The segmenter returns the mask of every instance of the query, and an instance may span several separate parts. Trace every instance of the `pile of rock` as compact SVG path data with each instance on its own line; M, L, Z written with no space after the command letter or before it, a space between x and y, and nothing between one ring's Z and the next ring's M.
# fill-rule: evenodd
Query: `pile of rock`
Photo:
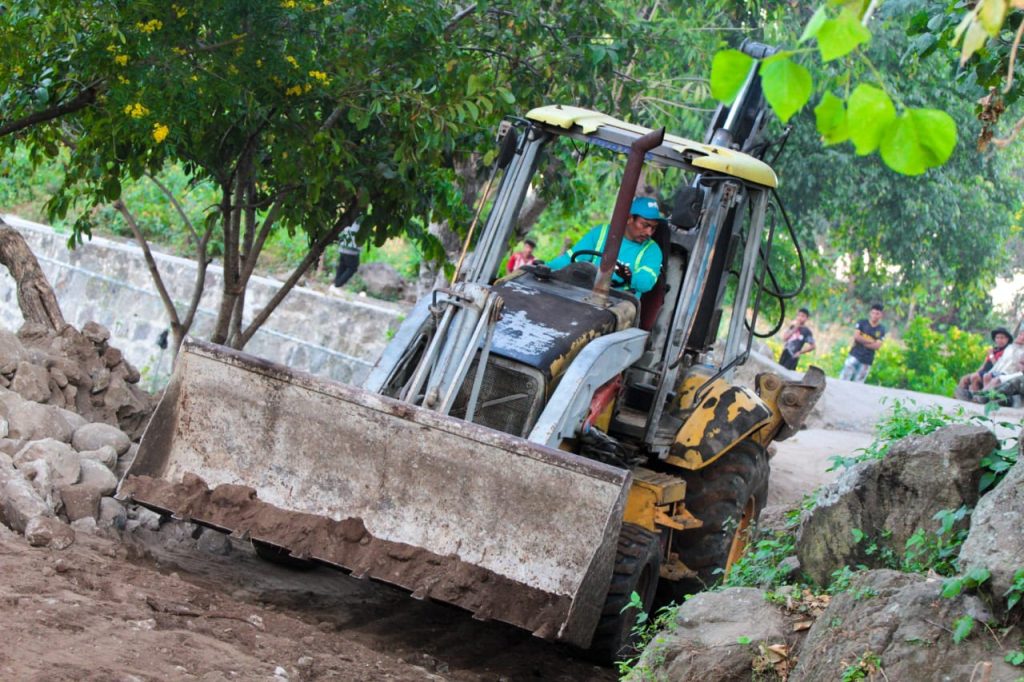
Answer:
M122 356L121 351L108 344L110 332L101 325L90 321L79 331L69 324L57 333L41 324L27 323L16 334L0 328L0 387L9 389L26 400L67 409L80 415L88 422L101 422L116 426L134 440L141 435L154 405L152 397L137 386L141 373Z
M713 680L787 679L791 682L830 679L883 679L919 679L1020 680L1022 671L1005 660L1024 638L1018 615L1008 614L1006 596L1024 562L1024 450L1000 484L980 497L978 491L983 458L997 446L996 436L981 426L956 425L896 442L885 458L857 464L819 494L817 506L805 514L797 539L797 556L786 559L823 586L838 568L858 568L847 586L832 598L820 597L813 616L803 607L810 591L801 596L790 585L771 593L761 589L733 588L699 595L681 605L671 626L657 635L644 652L632 677L646 679ZM943 597L944 580L933 573L899 572L885 566L902 556L914 530L937 531L936 511L974 507L972 517L960 516L950 532L968 530L957 559L960 572L983 568L992 575L976 592ZM954 645L954 623L976 622L975 633Z
M74 538L73 526L84 530L94 529L98 524L124 528L128 523L127 514L122 504L112 498L120 475L131 462L137 449L127 434L116 427L102 423L90 423L78 414L56 406L26 400L12 391L0 388L0 522L25 535L31 545L61 548L70 545Z

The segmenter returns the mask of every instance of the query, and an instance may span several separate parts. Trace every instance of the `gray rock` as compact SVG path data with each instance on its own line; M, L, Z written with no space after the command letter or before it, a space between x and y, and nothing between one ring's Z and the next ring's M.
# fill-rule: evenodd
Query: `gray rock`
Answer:
M371 296L391 300L400 299L405 287L405 281L393 267L385 263L375 262L361 265L358 270L358 275L366 285L366 292Z
M97 518L100 513L100 504L103 494L97 486L85 483L61 487L59 492L64 511L69 521L73 522L85 518Z
M982 496L973 513L969 533L961 548L959 562L961 571L966 572L973 568L987 568L991 574L991 581L987 587L995 598L994 603L1000 606L1006 604L1004 595L1013 583L1015 571L1024 567L1024 473L1024 456L1019 456L1017 462L995 488Z
M124 530L126 525L127 517L126 511L123 505L117 500L112 497L104 497L100 500L98 522L100 526L108 526L120 530Z
M46 368L23 360L18 363L16 373L10 387L28 401L44 402L51 397L51 390L49 384L49 373Z
M18 439L0 438L0 453L3 453L9 456L13 456L24 447L25 441Z
M9 374L14 371L25 356L25 351L23 346L17 336L12 332L6 329L0 329L0 373L5 374Z
M53 485L58 487L73 484L79 481L81 472L80 457L70 446L63 442L50 438L27 443L13 458L14 465L19 468L24 464L32 461L41 459L47 462L52 472Z
M132 443L129 449L126 453L119 457L117 465L115 469L115 474L119 480L122 479L127 471L133 463L138 452L139 446L137 443Z
M707 680L753 680L752 662L760 645L785 644L788 631L785 619L779 609L765 600L765 592L751 588L730 588L721 591L700 593L680 606L676 616L676 628L660 632L646 648L634 669L634 677L641 679L671 680L675 682L703 682Z
M136 514L136 520L140 526L148 530L155 531L159 531L163 516L153 511L143 507L138 507Z
M1023 633L1016 627L999 640L988 635L980 624L975 626L975 633L958 645L953 643L949 628L956 619L968 614L982 623L991 617L978 597L963 595L951 600L941 597L942 580L882 569L866 571L855 577L847 591L836 595L811 628L798 653L799 662L789 678L790 682L813 682L843 679L846 670L867 655L877 656L887 680L960 680L979 679L976 670L981 663L992 664L991 674L984 679L1009 681L1019 678L1019 670L1004 662L1003 658L1009 650L999 642L1015 647Z
M230 553L232 549L230 540L227 534L208 528L203 530L196 544L198 549L211 554L222 555L226 555Z
M820 584L826 584L833 571L847 565L882 566L882 552L866 553L867 548L873 543L890 548L902 556L906 542L917 529L934 530L938 524L933 518L938 511L974 505L978 501L979 461L997 446L996 436L982 426L952 425L923 436L905 438L893 444L886 458L862 463L848 470L819 494L817 504L802 520L797 542L797 554L804 571ZM858 542L854 530L866 535L868 539Z
M38 440L46 438L52 438L66 443L70 442L73 430L63 415L63 410L53 405L46 405L30 401L23 401L12 408L8 416L9 426L9 432L8 437L15 439L30 440Z
M14 475L9 478L0 493L3 499L3 512L5 523L14 530L20 533L24 533L28 523L32 519L39 516L52 516L53 512L29 481L19 475Z
M97 450L105 446L111 446L119 456L129 450L131 439L117 427L102 423L88 423L75 430L71 440L73 447L79 451L88 451Z
M95 345L100 346L106 342L110 337L110 333L108 329L102 325L93 321L89 321L81 328L81 334Z
M81 451L79 454L82 459L90 459L101 463L113 472L116 467L118 459L117 453L111 445L105 445L100 448L95 450L89 450Z
M52 469L45 459L36 459L21 463L18 468L22 476L31 482L34 488L50 509L56 512L60 505L60 498L57 492Z
M42 516L36 516L29 520L25 529L25 537L29 544L36 547L46 547L57 550L63 550L70 546L75 540L75 530L57 518Z
M80 484L84 486L90 486L94 488L99 492L101 496L105 496L113 494L117 487L118 482L111 470L98 461L90 459L81 459L81 473Z
M98 529L98 524L95 518L87 516L76 520L71 523L71 527L74 531L89 534L95 534Z
M60 412L65 419L67 421L73 432L79 428L89 423L87 420L76 412L66 409L61 409Z

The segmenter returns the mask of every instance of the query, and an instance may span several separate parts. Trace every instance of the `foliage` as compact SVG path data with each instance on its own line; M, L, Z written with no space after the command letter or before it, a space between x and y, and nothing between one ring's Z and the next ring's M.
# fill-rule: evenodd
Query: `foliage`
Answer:
M879 351L866 382L871 384L942 395L952 396L958 380L962 375L975 371L985 356L989 345L985 337L961 330L953 326L942 332L935 330L930 319L917 316L905 329L900 343L887 342Z
M790 570L780 565L781 561L795 553L795 537L791 532L775 531L766 537L762 537L748 547L742 557L733 564L723 582L724 587L775 587L786 583Z
M677 626L676 617L678 605L672 604L660 607L655 613L652 619L644 609L642 599L638 593L633 592L628 603L622 608L623 612L630 609L638 610L637 617L631 631L635 643L633 648L638 652L643 652L652 642L661 641L662 636L675 630ZM643 676L651 672L644 666L638 667L640 653L632 657L618 660L616 665L620 678Z
M843 671L840 679L844 682L855 682L861 680L869 680L874 679L874 676L882 670L882 662L879 655L870 651L865 651L858 659L852 663L847 664Z
M958 569L957 561L960 549L967 536L967 531L971 510L963 506L955 510L940 510L933 518L939 522L939 529L930 532L919 528L907 539L904 556L899 568L905 571L922 573L932 571L940 575L947 576L955 574Z

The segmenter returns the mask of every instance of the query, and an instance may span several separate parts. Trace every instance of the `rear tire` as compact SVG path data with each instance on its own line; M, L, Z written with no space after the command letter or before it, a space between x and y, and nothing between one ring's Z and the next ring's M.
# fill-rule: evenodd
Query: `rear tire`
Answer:
M645 614L651 612L659 577L661 558L661 548L658 535L639 526L627 523L622 526L618 542L615 565L612 579L599 622L595 631L589 653L591 658L598 663L609 665L622 658L636 654L637 636L634 630L639 612L634 608L626 609L634 592L640 596Z
M767 499L770 467L765 449L755 442L746 439L737 444L717 461L703 469L680 473L687 483L685 504L688 510L704 523L700 528L673 533L672 549L687 566L697 572L696 579L664 584L663 595L680 604L686 595L705 589L722 580L749 543L749 536Z

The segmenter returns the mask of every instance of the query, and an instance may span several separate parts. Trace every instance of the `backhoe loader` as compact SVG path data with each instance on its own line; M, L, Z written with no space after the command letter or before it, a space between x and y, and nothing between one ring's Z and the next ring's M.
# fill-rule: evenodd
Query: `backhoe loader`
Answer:
M732 107L720 107L702 143L571 106L544 106L503 122L486 218L478 232L474 220L452 284L426 295L410 312L361 388L335 383L209 343L188 339L135 460L120 485L120 496L167 514L248 538L266 553L324 564L465 608L477 618L500 620L585 649L606 662L629 650L637 609L626 608L635 592L646 609L720 580L739 556L766 498L769 468L767 445L795 433L824 387L824 375L814 367L799 382L762 372L752 387L732 384L733 370L747 359L765 296L782 297L768 263L782 212L775 199L776 173L763 161L766 112L755 65ZM557 270L538 263L498 277L525 199L546 159L560 143L577 156L597 153L625 163L603 250ZM653 235L665 258L657 285L641 297L611 284L618 250L641 174L674 183L666 220ZM772 49L752 43L743 49L762 58Z

